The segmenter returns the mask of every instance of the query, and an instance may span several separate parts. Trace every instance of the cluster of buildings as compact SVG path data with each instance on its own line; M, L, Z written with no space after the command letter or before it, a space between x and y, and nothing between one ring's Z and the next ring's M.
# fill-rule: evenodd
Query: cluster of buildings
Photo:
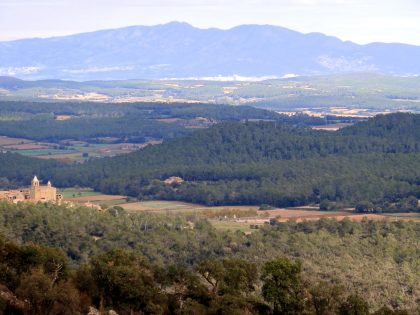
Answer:
M40 182L36 176L34 176L30 187L20 189L4 191L0 191L0 200L6 200L10 202L16 203L21 202L35 202L33 203L42 202L51 202L57 204L61 204L63 197L62 195L57 193L57 188L53 187L50 181L48 181L47 185L41 185Z

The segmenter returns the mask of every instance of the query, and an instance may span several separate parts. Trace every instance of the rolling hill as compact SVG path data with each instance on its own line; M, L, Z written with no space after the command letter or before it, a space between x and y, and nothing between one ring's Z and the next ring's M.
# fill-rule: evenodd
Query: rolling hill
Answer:
M197 131L185 137L164 141L160 146L150 146L141 151L115 157L91 160L83 164L66 166L46 165L42 173L44 177L49 178L60 187L90 187L109 194L122 194L141 199L158 199L179 200L209 205L251 205L268 204L280 207L296 206L318 203L324 200L354 206L363 201L373 202L380 211L407 211L405 198L411 199L420 197L419 163L420 141L418 130L420 115L400 113L379 116L333 133L318 131L279 122L228 122L216 125L208 129ZM4 160L5 170L0 170L0 175L13 183L34 175L26 164L31 164L30 160L13 160L13 156L0 154L0 161ZM178 185L165 185L162 181L171 176L180 176L186 181ZM25 168L20 168L19 163L25 163Z

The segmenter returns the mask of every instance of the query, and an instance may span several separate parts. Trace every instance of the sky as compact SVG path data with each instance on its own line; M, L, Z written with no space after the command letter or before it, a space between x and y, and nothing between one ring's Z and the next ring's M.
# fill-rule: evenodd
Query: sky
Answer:
M420 0L0 0L0 41L37 37L48 37L72 34L90 31L136 25L153 25L176 21L186 22L201 28L215 27L225 29L244 24L268 24L281 26L305 33L318 32L338 37L343 40L349 40L361 44L372 42L397 42L420 45Z

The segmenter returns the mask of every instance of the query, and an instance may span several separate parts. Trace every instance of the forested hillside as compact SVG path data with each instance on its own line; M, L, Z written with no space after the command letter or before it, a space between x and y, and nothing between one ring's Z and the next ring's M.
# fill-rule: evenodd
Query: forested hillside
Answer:
M175 104L151 103L112 104L102 103L45 103L23 102L0 102L0 112L1 116L0 135L42 141L57 142L63 140L80 140L94 142L100 137L114 137L119 142L144 142L146 138L168 139L186 135L192 132L191 127L204 128L216 123L227 121L258 120L270 120L303 125L320 125L325 124L327 120L302 114L294 116L281 115L275 112L246 106L234 106L203 104ZM65 120L57 120L57 116L65 116ZM332 121L339 118L331 117ZM202 121L194 121L198 119Z
M405 197L420 196L420 131L420 115L404 114L395 114L375 118L334 133L315 131L274 122L242 123L221 124L206 130L199 131L185 138L177 139L131 154L108 159L95 160L80 166L55 172L48 173L59 184L65 186L79 185L90 186L107 193L126 194L141 198L154 198L184 200L212 205L221 204L257 204L266 203L278 206L295 206L327 200L355 204L366 200L381 205L381 209L385 210ZM187 182L171 186L155 180L162 180L170 176L180 176Z
M27 185L30 181L32 174L42 174L44 171L52 168L61 167L62 165L56 161L31 158L22 156L18 154L6 153L0 153L0 189L5 188L15 188L21 185Z
M52 314L77 314L90 305L115 309L121 314L243 314L369 314L369 308L373 313L386 304L387 308L374 315L401 314L414 314L420 297L419 266L419 224L414 222L364 221L360 222L328 220L298 223L292 222L263 227L250 235L240 232L219 232L208 221L199 220L187 222L184 217L144 214L126 214L118 207L102 212L85 208L70 208L46 204L18 204L0 203L0 233L12 240L27 245L19 246L0 237L0 312L6 308L6 314L22 314L13 312L5 302L4 292L13 293L24 306L39 308L28 314L45 314L71 306L70 313L60 312ZM38 245L58 247L63 251L44 248ZM405 309L410 312L395 312L390 309ZM278 277L278 282L269 281Z
M333 133L312 130L279 122L232 122L215 125L209 129L197 131L187 137L165 141L162 145L149 147L131 154L91 161L81 165L58 167L53 163L43 162L42 177L51 179L59 186L76 186L91 187L104 192L114 194L125 194L142 199L152 198L190 201L209 205L232 204L270 204L276 206L293 206L330 201L352 206L366 202L374 203L376 211L418 211L417 205L407 209L405 201L420 197L420 115L408 114L395 114L377 117ZM39 170L39 162L34 160L34 169L28 166L29 160L15 159L0 175L11 181L28 182L31 176ZM171 176L180 176L186 181L181 184L165 185L161 181ZM1 159L10 161L11 155L0 155Z

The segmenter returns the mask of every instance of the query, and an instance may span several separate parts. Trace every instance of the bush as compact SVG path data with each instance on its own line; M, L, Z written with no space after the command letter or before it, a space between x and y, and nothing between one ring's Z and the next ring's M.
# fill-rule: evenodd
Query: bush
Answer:
M337 204L334 202L325 199L320 202L319 209L322 211L329 211L336 210L337 208Z

